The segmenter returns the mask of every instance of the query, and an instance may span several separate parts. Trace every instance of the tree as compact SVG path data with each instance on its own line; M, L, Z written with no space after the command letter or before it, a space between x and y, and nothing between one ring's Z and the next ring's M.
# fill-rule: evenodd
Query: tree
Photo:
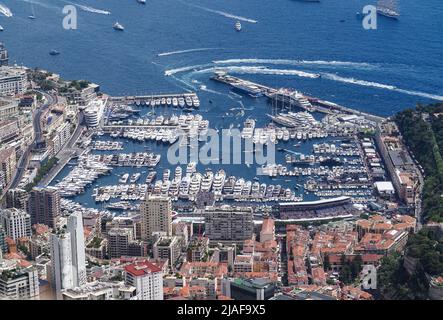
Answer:
M362 259L361 255L356 255L350 264L351 275L354 280L360 273L362 269L363 260Z
M346 284L350 284L352 281L353 280L352 277L350 266L347 264L343 266L340 273L339 278L340 281Z
M329 270L330 268L330 264L329 255L325 255L323 262L323 266L325 271Z

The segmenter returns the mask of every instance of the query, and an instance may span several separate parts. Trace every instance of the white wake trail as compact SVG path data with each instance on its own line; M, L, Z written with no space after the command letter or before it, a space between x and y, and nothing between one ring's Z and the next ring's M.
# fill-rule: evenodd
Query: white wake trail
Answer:
M336 75L328 73L322 73L322 78L325 78L329 80L352 84L369 87L388 90L397 92L409 95L418 96L430 99L443 101L443 96L418 91L402 89L392 85L383 84L369 81L343 77Z
M8 7L3 4L0 4L0 13L7 17L12 17L13 15L11 11Z
M89 6L83 5L76 3L68 1L63 0L61 1L72 5L73 5L77 7L83 11L93 13L106 15L110 15L111 13L110 11L94 8Z
M237 20L250 23L257 23L258 21L253 19L241 16L236 15L226 12L212 9L198 5L184 2L185 1L178 1L186 5L188 5L205 11L208 12L220 15L228 18Z
M110 15L111 13L110 11L98 9L92 7L76 4L74 4L82 10L86 12L101 14L106 15Z
M315 65L338 66L346 66L360 68L370 68L375 67L375 65L368 63L355 62L341 61L306 60L282 59L271 59L249 58L244 58L242 59L233 59L212 61L216 64L262 64L285 65Z
M397 88L396 87L392 85L380 84L380 83L363 80L352 78L343 77L333 74L328 73L324 73L323 72L322 77L327 79L330 80L337 81L345 83L355 84L357 85L370 87L384 89L390 90L394 90Z
M176 74L199 69L211 66L211 64L201 64L203 65L199 65L187 66L179 68L167 70L164 72L165 76L171 76Z
M305 72L303 71L291 69L276 69L268 68L261 66L228 66L224 67L215 67L204 69L196 70L192 73L196 74L207 73L212 73L218 71L230 72L240 74L253 74L274 75L297 76L307 78L315 79L321 76L318 74Z
M189 53L196 52L207 51L214 50L218 50L221 48L197 48L193 49L190 49L174 51L161 53L157 54L158 57L169 56L173 55Z
M61 8L56 6L47 4L48 3L43 3L38 1L32 0L17 0L20 1L32 4L34 4L41 7L52 10L58 10Z

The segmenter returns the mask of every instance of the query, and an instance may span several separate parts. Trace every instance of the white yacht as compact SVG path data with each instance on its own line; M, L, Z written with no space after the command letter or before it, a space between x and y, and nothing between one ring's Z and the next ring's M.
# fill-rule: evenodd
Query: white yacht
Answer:
M237 197L241 196L241 195L245 181L243 178L241 178L237 180L234 186L233 193L234 193L234 197Z
M193 96L192 97L192 103L195 108L198 108L200 106L200 102L198 97L195 95Z
M196 164L195 162L191 162L187 165L186 174L190 176L192 174L196 172Z
M185 104L185 99L183 97L179 97L181 98L178 98L178 101L179 107L183 108L184 107L186 103Z
M290 139L290 135L288 130L285 128L283 131L283 141L285 141L285 142L289 140Z
M200 190L201 183L202 177L200 173L197 173L193 175L190 182L189 191L189 195L191 196L195 196Z
M169 195L176 201L179 194L179 188L181 180L179 179L174 178L171 183L169 190Z
M252 183L251 181L247 181L244 185L241 193L243 197L244 196L249 196L251 192Z
M118 31L123 31L124 29L123 25L119 24L121 23L116 22L113 26L114 29Z
M253 135L255 127L255 120L253 119L247 119L244 124L244 127L242 131L242 137L245 139L251 139Z
M163 181L169 181L170 177L170 171L169 169L165 169L163 172Z
M221 195L223 187L225 181L226 175L225 171L222 169L215 174L212 187L215 195Z
M238 20L235 24L235 28L237 31L241 31L242 27L240 20L239 22Z
M162 185L163 185L161 180L158 180L157 182L156 180L153 191L154 194L159 195L161 193L162 189Z
M188 198L189 196L189 192L190 178L187 176L185 176L181 181L179 188L179 197L182 198Z
M212 186L213 182L214 175L212 171L207 171L203 177L201 184L201 190L207 192L209 192Z
M131 176L130 181L132 183L136 183L139 179L141 175L140 173L136 173Z
M182 175L182 168L179 166L177 166L175 170L175 176L174 174L175 179L180 179L181 181Z
M163 181L163 183L161 189L161 193L163 196L167 196L169 195L170 185L171 187L171 183L168 179L167 181Z
M193 105L192 98L190 96L186 96L185 98L185 102L188 107L192 107Z
M128 173L124 173L126 174L123 174L119 180L119 183L124 184L126 184L129 178L129 174Z
M154 180L156 176L156 172L154 171L153 171L149 173L146 179L146 183L149 184L151 184Z

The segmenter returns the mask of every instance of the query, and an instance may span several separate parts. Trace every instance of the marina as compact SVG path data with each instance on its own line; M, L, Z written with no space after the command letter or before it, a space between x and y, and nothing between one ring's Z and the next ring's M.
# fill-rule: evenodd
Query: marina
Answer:
M196 93L184 93L182 94L167 94L155 95L133 96L126 96L112 97L110 101L112 105L126 104L127 105L134 105L138 107L157 107L166 106L176 108L183 108L187 107L197 109L200 107L200 101Z
M268 206L280 202L294 202L333 198L339 196L350 196L355 203L368 203L374 199L373 172L377 166L377 177L383 176L384 168L375 160L368 158L363 145L373 142L361 141L361 132L374 130L379 117L352 111L304 95L297 91L285 88L275 89L218 72L211 79L228 84L234 83L231 93L236 97L250 101L266 101L267 112L260 117L254 116L254 108L238 107L225 107L220 116L209 115L204 111L214 103L209 99L197 113L194 106L200 106L200 99L196 93L182 94L109 97L104 112L102 124L87 145L89 149L79 158L79 162L86 161L95 162L113 168L111 175L102 177L94 185L88 184L75 194L79 201L96 208L105 206L109 210L122 214L138 206L139 202L148 194L169 196L178 207L199 203L203 197L219 203L229 201L241 204L252 204L256 206ZM209 129L216 133L231 137L240 136L242 143L241 150L234 150L234 155L243 161L241 165L227 164L215 155L210 157L211 169L198 162L189 162L184 167L168 163L167 158L168 147L176 143L188 151L205 146ZM266 152L276 144L275 164L257 165L246 160L249 152L258 157ZM67 168L60 174L59 181L69 173ZM198 144L191 144L194 138ZM245 148L249 144L253 149Z
M212 171L207 171L203 174L191 170L185 176L181 177L177 174L171 181L168 177L169 173L160 180L155 181L151 180L151 183L139 184L125 184L104 186L93 189L93 196L96 202L107 202L113 199L117 199L120 201L131 201L144 199L147 193L155 195L169 196L174 200L197 202L199 196L206 193L214 193L214 201L220 202L232 200L238 202L267 202L290 201L302 201L303 197L297 194L292 190L283 187L279 185L260 183L256 181L248 181L242 178L238 178L234 176L227 176L224 170L220 170L214 174ZM112 206L107 208L112 210Z

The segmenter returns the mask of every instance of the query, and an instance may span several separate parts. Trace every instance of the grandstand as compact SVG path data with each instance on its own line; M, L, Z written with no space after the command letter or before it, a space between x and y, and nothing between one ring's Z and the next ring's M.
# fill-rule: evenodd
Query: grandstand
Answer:
M341 196L341 197L305 202L282 202L278 204L277 212L275 214L279 220L318 220L334 218L346 218L355 216L357 214L357 210L353 205L350 197Z

